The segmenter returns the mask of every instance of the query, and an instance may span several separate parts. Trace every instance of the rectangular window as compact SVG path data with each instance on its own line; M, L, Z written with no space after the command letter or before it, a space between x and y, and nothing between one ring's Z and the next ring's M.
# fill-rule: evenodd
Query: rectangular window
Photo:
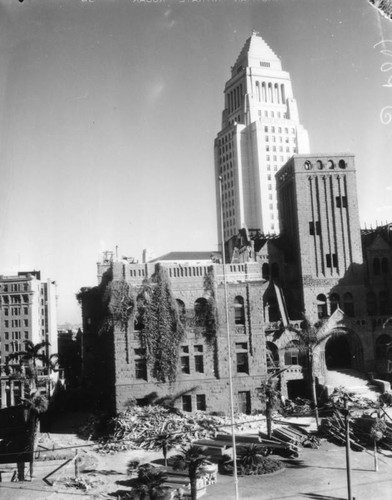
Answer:
M206 409L206 398L204 394L200 394L196 395L196 409L198 410L205 411Z
M135 378L141 380L147 380L147 371L146 360L144 359L135 359Z
M200 373L204 373L204 362L203 355L195 355L195 372Z
M315 222L311 221L309 223L309 234L312 235L320 235L321 233L321 229L320 222L318 221Z
M5 320L4 323L5 328L8 328L9 326L9 321L7 320Z
M190 412L192 411L192 402L191 395L183 395L182 398L182 407L183 411Z
M183 356L180 358L181 364L181 369L182 373L189 374L190 372L189 360L189 356Z
M248 353L242 352L237 352L236 354L237 368L237 373L247 373L249 372L248 365Z
M334 267L332 268L337 268L338 266L337 254L326 254L326 266L329 268Z
M345 196L337 196L336 199L336 207L339 208L347 208L347 197Z

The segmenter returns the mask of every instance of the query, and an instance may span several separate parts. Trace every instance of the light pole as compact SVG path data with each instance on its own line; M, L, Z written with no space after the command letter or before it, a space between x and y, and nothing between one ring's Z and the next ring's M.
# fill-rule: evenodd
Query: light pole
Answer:
M229 383L230 403L231 423L233 458L233 471L235 491L235 500L239 499L237 466L236 445L235 431L234 412L233 392L232 369L232 363L231 344L229 320L228 298L226 272L226 264L224 242L223 214L222 191L222 176L219 176L219 191L220 213L221 243L223 270L224 291L225 303L226 326L228 355L228 369Z

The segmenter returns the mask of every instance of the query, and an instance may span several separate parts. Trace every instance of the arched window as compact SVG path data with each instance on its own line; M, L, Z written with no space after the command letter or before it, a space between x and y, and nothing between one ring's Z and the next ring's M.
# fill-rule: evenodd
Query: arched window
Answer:
M377 313L377 301L375 293L371 292L370 291L367 295L367 314L371 316L375 316Z
M338 164L339 166L339 168L344 169L346 168L346 162L342 159L340 159Z
M312 168L312 164L311 162L307 160L306 162L305 160L304 166L305 170L311 170Z
M245 323L244 301L243 297L238 296L236 296L234 300L234 308L235 324L238 325L244 325Z
M392 337L386 334L382 334L381 336L377 338L376 343L376 359L379 360L383 360L392 359Z
M260 87L260 83L258 82L256 82L256 96L258 101L261 101Z
M199 298L195 301L194 308L195 316L195 320L196 326L203 326L205 322L206 315L207 309L207 300L204 298Z
M379 275L380 273L381 266L380 265L380 261L377 257L373 259L373 274L375 275Z
M270 82L268 85L268 100L269 102L273 102L273 92L272 85Z
M266 102L267 99L266 94L266 85L264 81L262 84L262 101L265 102Z
M276 263L272 263L271 268L271 277L272 279L276 279L279 278L279 265Z
M354 308L353 297L351 293L348 292L344 294L343 299L343 307L344 311L348 316L353 317L354 315Z
M317 160L316 163L317 169L322 170L324 167L323 162L321 160Z
M379 314L381 315L385 315L389 314L388 307L388 295L386 291L381 291L379 294Z
M327 303L326 296L323 294L319 294L317 297L317 306L318 318L321 319L327 317Z
M281 102L284 104L286 100L285 97L285 89L283 84L281 84Z
M330 169L334 169L335 167L335 165L333 161L332 160L328 160L327 164L327 168Z
M278 104L279 102L279 89L278 84L275 84L274 86L275 100Z
M272 342L266 342L266 346L267 366L267 370L272 370L278 368L279 368L279 352L277 346Z
M270 276L269 264L268 263L264 263L262 266L262 278L266 280L269 280Z
M303 355L300 350L299 346L299 342L296 340L292 340L286 345L285 352L285 365L302 365L303 363Z
M178 310L179 318L181 322L181 323L185 323L186 314L186 310L185 305L183 301L179 299L176 299L177 306Z
M387 258L385 257L383 257L381 263L381 270L383 274L388 274L389 272L389 262Z
M332 315L335 311L336 311L340 304L340 298L338 294L336 293L332 293L330 296L330 310Z

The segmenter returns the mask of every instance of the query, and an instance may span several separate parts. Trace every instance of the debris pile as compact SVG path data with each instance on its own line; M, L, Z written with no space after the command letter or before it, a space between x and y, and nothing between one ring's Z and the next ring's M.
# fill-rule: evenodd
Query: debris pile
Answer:
M138 449L153 450L161 446L157 443L165 436L179 444L184 445L196 439L206 439L214 436L222 422L223 418L210 416L202 412L197 412L193 414L156 405L148 406L133 406L112 419L112 431L109 436L100 441L99 448L100 453L109 453L129 449Z
M349 417L349 426L351 449L357 451L361 451L366 447L372 447L375 440L380 447L392 450L392 422L385 421L374 416L366 412L359 415ZM330 441L342 446L346 444L346 427L345 418L340 410L336 410L330 417L323 419L320 430L325 437Z

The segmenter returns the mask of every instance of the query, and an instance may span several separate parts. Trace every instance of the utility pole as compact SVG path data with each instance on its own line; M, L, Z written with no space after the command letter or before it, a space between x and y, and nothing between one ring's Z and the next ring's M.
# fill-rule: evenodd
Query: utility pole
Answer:
M227 340L228 348L228 367L230 402L231 422L233 457L233 470L235 493L235 499L239 500L238 478L237 467L236 444L235 432L234 411L233 392L232 369L232 365L231 342L229 322L228 299L226 273L226 265L224 241L223 213L222 190L222 177L219 176L220 211L221 221L221 234L222 256L223 270L224 288L226 323Z
M345 405L344 412L345 416L346 436L346 460L347 480L348 496L348 500L353 500L352 498L351 487L351 476L350 453L350 437L349 418L348 399L346 396L345 401Z

